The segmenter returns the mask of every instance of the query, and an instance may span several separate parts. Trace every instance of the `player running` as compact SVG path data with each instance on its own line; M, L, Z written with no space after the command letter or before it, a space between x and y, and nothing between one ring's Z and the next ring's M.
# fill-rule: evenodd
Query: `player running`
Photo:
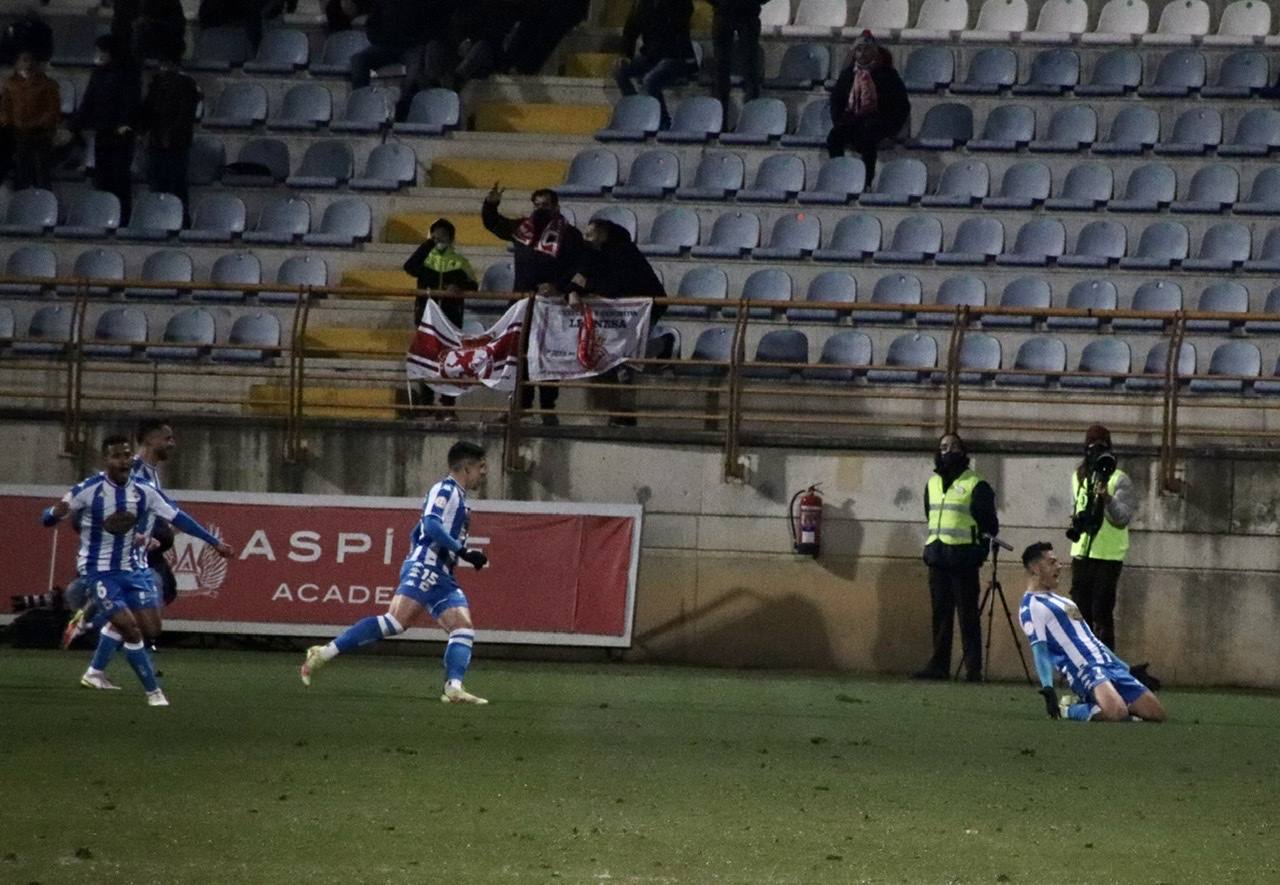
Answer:
M1155 694L1131 674L1129 667L1093 634L1073 601L1056 593L1061 566L1049 542L1040 542L1027 546L1021 558L1028 575L1028 584L1020 608L1020 621L1031 645L1047 711L1051 718L1060 718L1062 711L1053 683L1054 669L1064 674L1081 702L1065 706L1066 717L1073 720L1128 721L1131 715L1145 721L1159 722L1166 720L1166 712Z
M466 597L452 574L459 559L479 570L489 561L482 552L465 548L470 518L464 493L478 489L486 477L485 451L477 444L461 441L454 444L448 452L449 474L431 487L424 501L421 518L411 534L409 553L402 565L397 589L386 615L366 617L354 624L327 645L309 647L300 674L303 684L309 685L316 670L340 654L404 632L428 612L449 635L444 654L445 683L440 701L450 703L488 704L487 700L466 692L462 683L471 659L474 631Z
M155 604L158 591L148 572L138 566L137 547L153 514L212 546L222 557L232 556L233 548L217 539L149 484L137 482L131 475L132 449L127 436L114 435L104 438L101 449L105 469L75 485L59 502L43 511L42 522L50 528L69 515L80 536L77 570L108 622L101 631L98 648L80 683L89 688L114 690L119 688L108 680L103 671L111 656L123 645L125 655L146 691L149 706L168 706L168 702L158 684L135 612Z

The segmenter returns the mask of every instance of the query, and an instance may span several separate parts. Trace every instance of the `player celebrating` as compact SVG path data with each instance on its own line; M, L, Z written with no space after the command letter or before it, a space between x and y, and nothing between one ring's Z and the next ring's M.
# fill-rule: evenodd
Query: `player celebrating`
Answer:
M153 514L209 544L225 558L235 551L205 530L201 525L181 511L150 484L137 482L131 475L132 449L127 436L113 435L104 439L101 447L105 470L76 484L59 502L44 511L42 521L50 528L70 514L80 536L77 571L84 580L109 623L102 628L98 648L80 684L97 689L119 689L106 678L103 668L120 645L146 692L149 706L169 706L157 682L151 659L142 641L143 633L133 611L147 605L157 592L149 574L138 567L136 549Z
M481 570L489 561L482 552L465 548L470 518L464 493L478 489L486 477L485 451L478 445L460 440L447 452L449 474L430 488L424 502L421 518L410 537L410 551L402 565L397 589L386 615L366 617L354 624L327 645L309 647L300 675L304 685L310 685L314 671L340 654L404 632L427 612L449 633L444 655L445 682L441 702L451 703L487 704L487 700L465 692L462 683L471 659L474 634L467 598L452 576L457 560L462 560Z
M1166 712L1155 694L1131 674L1129 667L1095 636L1072 600L1056 593L1061 567L1050 543L1040 542L1027 546L1021 558L1028 575L1028 584L1020 608L1020 623L1030 642L1048 715L1055 719L1061 716L1059 700L1053 686L1053 675L1055 668L1066 676L1073 690L1083 702L1066 707L1067 718L1075 720L1128 721L1131 714L1145 721L1159 722L1166 720Z

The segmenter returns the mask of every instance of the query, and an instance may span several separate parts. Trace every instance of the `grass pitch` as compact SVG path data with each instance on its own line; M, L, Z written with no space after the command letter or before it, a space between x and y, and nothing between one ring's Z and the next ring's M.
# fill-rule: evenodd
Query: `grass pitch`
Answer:
M149 709L122 659L112 666L123 692L91 692L76 685L84 654L0 651L0 883L490 883L521 882L820 883L1273 883L1280 880L1280 701L1273 697L1170 691L1164 695L1174 721L1162 726L1049 722L1034 691L1022 685L971 686L628 666L477 662L467 686L493 700L486 708L447 707L438 702L438 663L424 658L352 656L322 670L309 691L295 677L301 655L165 650L160 657L172 708Z

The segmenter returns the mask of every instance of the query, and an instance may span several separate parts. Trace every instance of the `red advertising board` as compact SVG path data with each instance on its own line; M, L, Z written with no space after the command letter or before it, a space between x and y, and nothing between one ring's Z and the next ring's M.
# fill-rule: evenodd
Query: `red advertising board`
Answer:
M167 492L181 508L236 548L236 556L225 561L201 541L179 534L169 557L178 581L179 597L164 611L167 629L231 633L320 636L334 635L362 616L384 612L394 592L401 564L423 503L418 499L178 491ZM630 645L642 511L638 505L619 505L473 501L469 545L486 553L491 564L480 572L460 562L456 576L470 603L479 638L494 642L621 647ZM11 612L9 594L37 592L72 580L78 538L67 524L48 530L40 524L40 511L66 493L64 488L0 486L0 613ZM405 638L440 639L442 631L418 628L406 632Z

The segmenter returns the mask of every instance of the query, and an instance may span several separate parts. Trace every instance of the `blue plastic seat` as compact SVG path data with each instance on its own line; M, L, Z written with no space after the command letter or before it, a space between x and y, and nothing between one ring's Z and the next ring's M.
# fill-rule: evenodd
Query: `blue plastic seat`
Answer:
M883 263L921 263L941 251L942 243L942 226L939 219L931 215L913 214L900 221L895 229L888 248L878 251L874 255L875 261Z
M260 362L272 359L279 355L280 341L280 325L275 315L264 312L241 314L233 323L226 344L231 346L215 347L212 353L213 360L228 362Z
M353 178L347 183L350 188L356 190L383 191L393 191L412 184L416 181L417 165L417 158L413 148L406 144L395 142L386 142L375 147L368 156L364 171L359 177Z
M939 265L982 265L991 262L1003 251L1005 231L1002 222L994 218L978 216L972 216L964 219L957 228L949 248L935 255L935 262Z
M934 192L920 199L923 207L938 207L961 208L972 206L987 196L990 188L990 170L986 163L980 160L962 160L950 164L943 171Z
M1114 389L1120 386L1132 368L1132 355L1128 342L1116 338L1104 337L1088 342L1083 349L1077 367L1077 372L1090 374L1068 375L1061 379L1062 386L1067 388L1088 389Z
M1266 156L1280 147L1280 111L1270 108L1260 108L1247 111L1237 124L1232 140L1219 146L1218 156Z
M121 208L119 200L115 195L107 192L94 190L80 193L68 201L65 222L54 229L55 236L62 238L81 239L100 239L108 236L118 228L121 220Z
M1117 48L1109 51L1098 57L1092 69L1087 83L1076 87L1074 91L1077 96L1118 96L1137 89L1142 80L1142 59L1138 52L1130 48Z
M913 147L924 149L943 150L952 150L967 143L973 136L973 111L968 105L960 103L943 103L932 106L926 113L919 130L910 143Z
M14 353L37 356L53 356L64 352L71 343L73 309L71 305L44 305L35 311L28 325L27 333L24 340L14 341L11 346Z
M869 304L913 307L921 305L923 301L922 284L917 276L910 274L897 273L884 276L877 280L869 300ZM852 312L851 316L854 323L884 323L899 324L905 322L914 311L857 310Z
M1249 259L1252 245L1251 233L1246 225L1239 222L1222 222L1212 226L1205 232L1198 251L1195 257L1183 261L1182 265L1184 269L1192 271L1229 272L1241 267Z
M1024 341L1018 347L1012 368L1015 372L1006 371L995 374L995 383L1002 385L1029 387L1045 387L1059 379L1066 370L1066 344L1060 339L1049 336L1037 336Z
M1027 145L1034 138L1035 126L1035 113L1032 108L1026 105L1000 105L993 109L985 118L980 136L969 141L967 145L969 151L991 151L1010 152Z
M1267 55L1263 51L1253 50L1240 50L1231 53L1222 62L1213 83L1202 88L1201 96L1207 98L1246 98L1257 93L1268 86L1271 81Z
M243 64L244 72L254 74L290 74L307 67L310 51L308 36L300 30L284 28L274 28L265 31L254 58Z
M1096 143L1091 147L1094 153L1108 155L1136 155L1150 149L1160 140L1160 118L1156 110L1143 104L1122 107L1112 120L1107 139Z
M724 271L718 267L706 265L698 265L685 272L678 286L676 297L684 299L725 300L728 296L728 279ZM706 318L712 314L712 308L694 305L672 305L668 310L668 316L686 316Z
M980 308L986 306L987 294L985 281L966 273L946 278L940 285L933 303L938 306L952 308L963 307ZM922 312L917 315L917 323L924 325L951 325L955 321L951 312Z
M647 359L671 361L680 359L682 351L682 337L679 329L663 324L656 324L651 329L648 341L646 343L646 351L645 355ZM659 371L670 367L658 367Z
M758 343L754 359L754 363L785 363L793 366L781 366L777 365L763 366L758 365L744 367L743 374L748 378L786 380L798 375L803 365L809 363L809 344L807 336L798 330L787 329L767 332Z
M1140 376L1128 378L1125 382L1126 389L1142 391L1156 391L1164 389L1169 353L1169 342L1164 339L1152 345L1146 357L1143 370ZM1174 369L1175 378L1183 384L1196 372L1197 360L1196 349L1193 343L1184 341L1180 345L1177 355L1177 363Z
M1108 165L1096 162L1085 162L1072 167L1068 172L1059 195L1045 201L1045 208L1051 210L1093 210L1107 203L1112 197L1114 184L1112 168Z
M223 243L228 242L243 233L246 223L246 209L243 201L238 197L224 193L212 193L206 195L194 205L191 228L179 232L179 239L184 242Z
M751 212L735 211L721 214L714 222L709 239L706 244L693 247L690 253L695 257L708 257L739 258L750 252L759 244L760 234L760 221L758 216Z
M815 251L813 256L816 260L829 261L864 261L880 248L882 235L881 221L873 215L857 214L844 216L837 222L828 245Z
M1115 310L1118 306L1118 294L1115 284L1108 280L1089 279L1076 282L1069 291L1065 307L1070 309L1100 311ZM1070 328L1075 329L1098 329L1101 324L1101 317L1082 317L1050 316L1046 322L1050 329Z
M389 125L393 118L396 96L390 89L380 86L367 86L352 90L342 114L330 123L330 129L335 132L356 133L371 133L376 132Z
M938 342L930 335L918 333L908 333L897 337L891 341L882 367L867 369L866 376L869 381L875 383L915 383L928 379L938 364Z
M636 239L638 222L634 211L624 206L610 205L597 210L590 217L589 222L593 222L598 220L607 221L619 226L626 230L633 243Z
M984 198L982 204L985 208L998 209L1026 209L1043 202L1048 198L1051 186L1051 172L1046 164L1036 161L1018 163L1008 168L1003 175L999 189L996 194Z
M223 173L221 182L228 187L249 186L271 186L283 182L290 173L290 153L287 144L279 139L269 138L252 139L243 144L231 169Z
M319 227L302 237L302 242L307 245L328 246L350 246L357 242L364 242L370 239L372 232L372 213L370 205L362 199L353 197L338 200L329 204L324 210Z
M28 188L14 192L11 196L0 221L0 234L12 236L38 236L50 230L56 225L58 217L58 200L51 191L37 188Z
M1145 228L1140 236L1136 251L1131 255L1120 260L1119 267L1129 269L1167 269L1187 258L1189 251L1189 232L1182 223L1162 221L1152 223Z
M252 231L246 231L241 238L247 243L285 245L294 242L310 231L311 219L311 206L307 201L297 197L280 197L268 204L261 210L257 225Z
M1263 395L1273 396L1280 395L1280 358L1278 358L1276 365L1273 369L1272 375L1265 379L1261 379L1255 382L1253 386L1254 392Z
M1111 201L1108 205L1109 211L1153 213L1168 205L1176 198L1176 175L1171 167L1162 163L1150 163L1133 170L1126 181L1123 198Z
M235 285L256 286L261 283L261 265L259 260L253 253L240 251L221 255L212 266L208 282L213 284L231 286ZM211 301L230 302L243 301L247 294L246 290L224 289L194 290L193 298L198 301Z
M247 32L242 27L210 27L197 30L193 56L184 63L188 69L199 71L227 71L245 64L253 52Z
M830 335L823 344L817 363L802 370L801 375L807 380L848 382L863 374L872 363L872 343L869 336L859 331L843 330Z
M1191 392L1206 393L1242 393L1250 390L1261 373L1261 353L1256 345L1242 341L1230 341L1217 346L1211 355L1206 377L1193 377L1189 384Z
M757 169L752 187L738 191L736 198L738 202L756 202L779 203L793 199L804 189L805 175L805 167L801 158L793 154L770 154L763 159Z
M704 377L715 377L725 374L732 357L733 330L724 326L703 329L695 341L693 351L686 360L673 366L675 374Z
M810 101L801 112L794 131L788 134L784 134L780 140L780 144L785 147L825 147L832 124L829 112L829 101L825 98Z
M1155 144L1155 153L1166 155L1200 156L1221 143L1223 132L1223 123L1221 114L1217 109L1192 108L1185 111L1178 116L1168 140Z
M952 48L945 46L920 46L912 49L903 68L902 77L908 91L914 93L934 93L948 88L954 80L955 70L955 56Z
M1276 319L1246 321L1245 330L1250 334L1273 334L1280 333L1280 286L1276 286L1267 294L1263 310L1264 314L1276 317ZM1277 391L1268 391L1273 393Z
M181 200L173 194L157 192L147 192L138 195L134 202L129 225L117 230L117 237L121 239L143 241L162 241L174 236L182 228L183 208Z
M680 170L678 158L671 151L661 150L651 150L639 154L632 162L626 183L615 187L612 195L621 199L662 199L665 195L674 191L678 185Z
M695 212L689 208L677 206L666 210L656 217L651 228L648 240L640 244L641 251L647 255L676 257L689 250L698 243L700 231L699 221Z
M904 206L919 200L924 194L927 188L927 171L923 161L913 157L897 157L882 165L880 172L871 188L863 192L859 198L860 204L872 206Z
M179 250L161 250L148 255L142 265L141 280L148 283L192 283L194 271L192 259L186 252ZM156 300L176 300L183 292L176 288L129 287L124 290L125 298Z
M316 141L309 145L297 171L286 179L288 187L299 188L328 189L338 187L350 179L354 170L354 159L351 148L345 141L333 140Z
M1020 266L1044 266L1064 253L1066 236L1063 224L1055 218L1036 218L1024 223L1017 233L1012 250L995 257L998 265Z
M83 344L82 351L88 358L127 358L140 355L148 339L147 317L142 311L134 307L111 307L102 313L95 324L92 339Z
M1127 249L1127 231L1123 224L1112 220L1097 220L1086 224L1078 233L1074 250L1059 257L1057 263L1064 267L1103 268L1113 265L1123 258Z
M1185 97L1205 86L1207 71L1206 57L1198 51L1187 49L1179 49L1166 54L1159 62L1154 80L1138 88L1138 95L1145 97Z
M758 259L797 260L812 254L818 247L821 241L821 226L818 216L810 213L798 212L779 216L773 226L767 246L755 250L754 257Z
M821 273L810 282L804 300L798 303L806 306L788 308L785 313L788 319L794 321L819 322L838 322L847 315L836 311L817 307L821 304L852 304L856 301L857 287L855 278L846 271L831 270Z
M268 128L285 131L313 131L328 125L332 118L333 104L332 95L327 87L318 83L302 83L291 87L282 100L278 113L267 121Z
M28 278L33 280L54 279L57 275L57 257L51 248L41 245L25 245L10 253L5 262L5 276L16 278ZM0 293L16 295L37 295L49 287L40 281L27 283L0 283Z
M765 81L766 88L779 89L796 89L809 90L824 83L831 66L830 52L826 45L818 43L796 43L788 46L784 52L777 73Z
M1234 207L1234 214L1253 215L1280 215L1280 167L1269 166L1259 171L1252 180L1248 197L1244 202L1238 202Z
M743 105L734 131L720 134L720 143L725 144L765 145L780 138L785 133L787 124L787 110L785 105L779 98L763 97L750 100Z
M724 110L719 100L708 96L689 96L679 104L672 115L670 128L657 133L658 142L677 143L704 143L719 136L723 128L724 118Z
M215 341L216 331L215 321L210 313L202 308L189 308L172 315L165 325L160 344L147 346L146 351L147 358L158 360L195 360L209 353Z
M364 30L345 30L332 33L326 39L319 59L310 63L309 70L312 75L325 76L351 76L351 57L368 48L370 43Z
M392 123L392 130L399 134L408 134L426 136L441 136L460 126L461 111L459 95L452 90L441 88L430 88L417 92L411 101L405 121Z
M90 295L102 296L118 289L116 284L125 279L125 263L123 255L115 250L98 247L83 251L75 258L71 276L79 280L90 280L107 281L108 285L103 286L95 285L87 287Z
M1076 86L1079 81L1081 64L1079 54L1073 50L1064 48L1054 48L1040 51L1033 57L1031 69L1026 82L1014 86L1012 90L1014 94L1047 96L1060 95Z
M1000 367L1002 359L1002 347L998 338L977 332L968 332L962 340L958 354L957 379L960 383L969 385L982 384L993 380ZM933 381L940 383L946 380L946 369L941 369L932 373Z
M1043 309L1051 307L1051 289L1049 284L1042 276L1028 276L1015 279L1005 286L998 305L1003 308L1024 309ZM993 314L982 317L984 327L1014 327L1029 328L1037 321L1031 316L1002 315Z
M1183 295L1181 287L1177 284L1166 280L1150 280L1140 285L1133 297L1130 308L1135 311L1172 313L1181 310L1183 306ZM1113 328L1117 330L1159 330L1173 319L1168 320L1153 318L1118 318L1113 321Z
M812 187L800 192L797 198L801 204L842 205L849 203L863 192L866 176L865 166L860 158L838 157L826 160L819 168L817 178Z
M1210 285L1203 290L1198 301L1196 310L1204 312L1246 314L1249 307L1249 294L1247 289L1237 281L1220 281ZM1243 320L1213 319L1187 319L1186 328L1193 332L1211 332L1226 333L1243 327Z
M587 196L598 196L613 188L619 181L619 164L617 155L606 149L589 149L578 153L571 162L565 180L556 190L561 197Z
M661 116L661 108L657 99L647 95L623 96L614 106L609 124L606 128L597 132L594 137L600 141L643 141L657 132L660 126Z
M188 169L188 184L195 186L208 185L220 181L226 161L225 147L222 141L208 136L199 135L194 138L189 152Z
M1266 234L1256 256L1243 264L1246 271L1273 273L1280 273L1280 227L1271 227Z
M1193 175L1186 194L1182 200L1175 200L1169 205L1172 212L1207 214L1220 212L1236 203L1239 197L1239 174L1233 165L1222 163L1218 163L1200 167Z
M724 200L744 186L745 168L742 158L737 154L721 151L709 151L703 155L696 171L693 183L688 186L678 188L675 193L677 198L706 201Z
M512 292L514 287L514 272L513 263L508 261L491 264L485 269L480 285L480 290L486 292Z
M265 89L261 84L250 82L232 82L227 85L212 103L210 109L204 114L202 125L207 128L242 129L249 129L261 124L266 120L268 112L268 97Z
M979 51L970 62L963 81L951 84L951 92L958 94L977 94L994 95L1013 86L1017 78L1017 57L1013 50L1005 47L989 47Z
M786 271L774 268L765 268L751 273L744 282L740 297L745 301L765 306L748 307L748 315L753 318L769 318L785 309L792 301L794 286L792 278ZM737 307L725 307L721 312L729 318L737 315Z
M258 300L262 303L296 304L299 296L298 287L323 287L328 285L328 266L322 257L309 254L293 255L281 263L277 270L275 283L291 288L275 291L265 290L259 291Z
M1043 137L1029 142L1028 149L1033 152L1050 153L1075 153L1096 141L1098 124L1096 111L1091 107L1074 103L1057 109L1050 119Z

